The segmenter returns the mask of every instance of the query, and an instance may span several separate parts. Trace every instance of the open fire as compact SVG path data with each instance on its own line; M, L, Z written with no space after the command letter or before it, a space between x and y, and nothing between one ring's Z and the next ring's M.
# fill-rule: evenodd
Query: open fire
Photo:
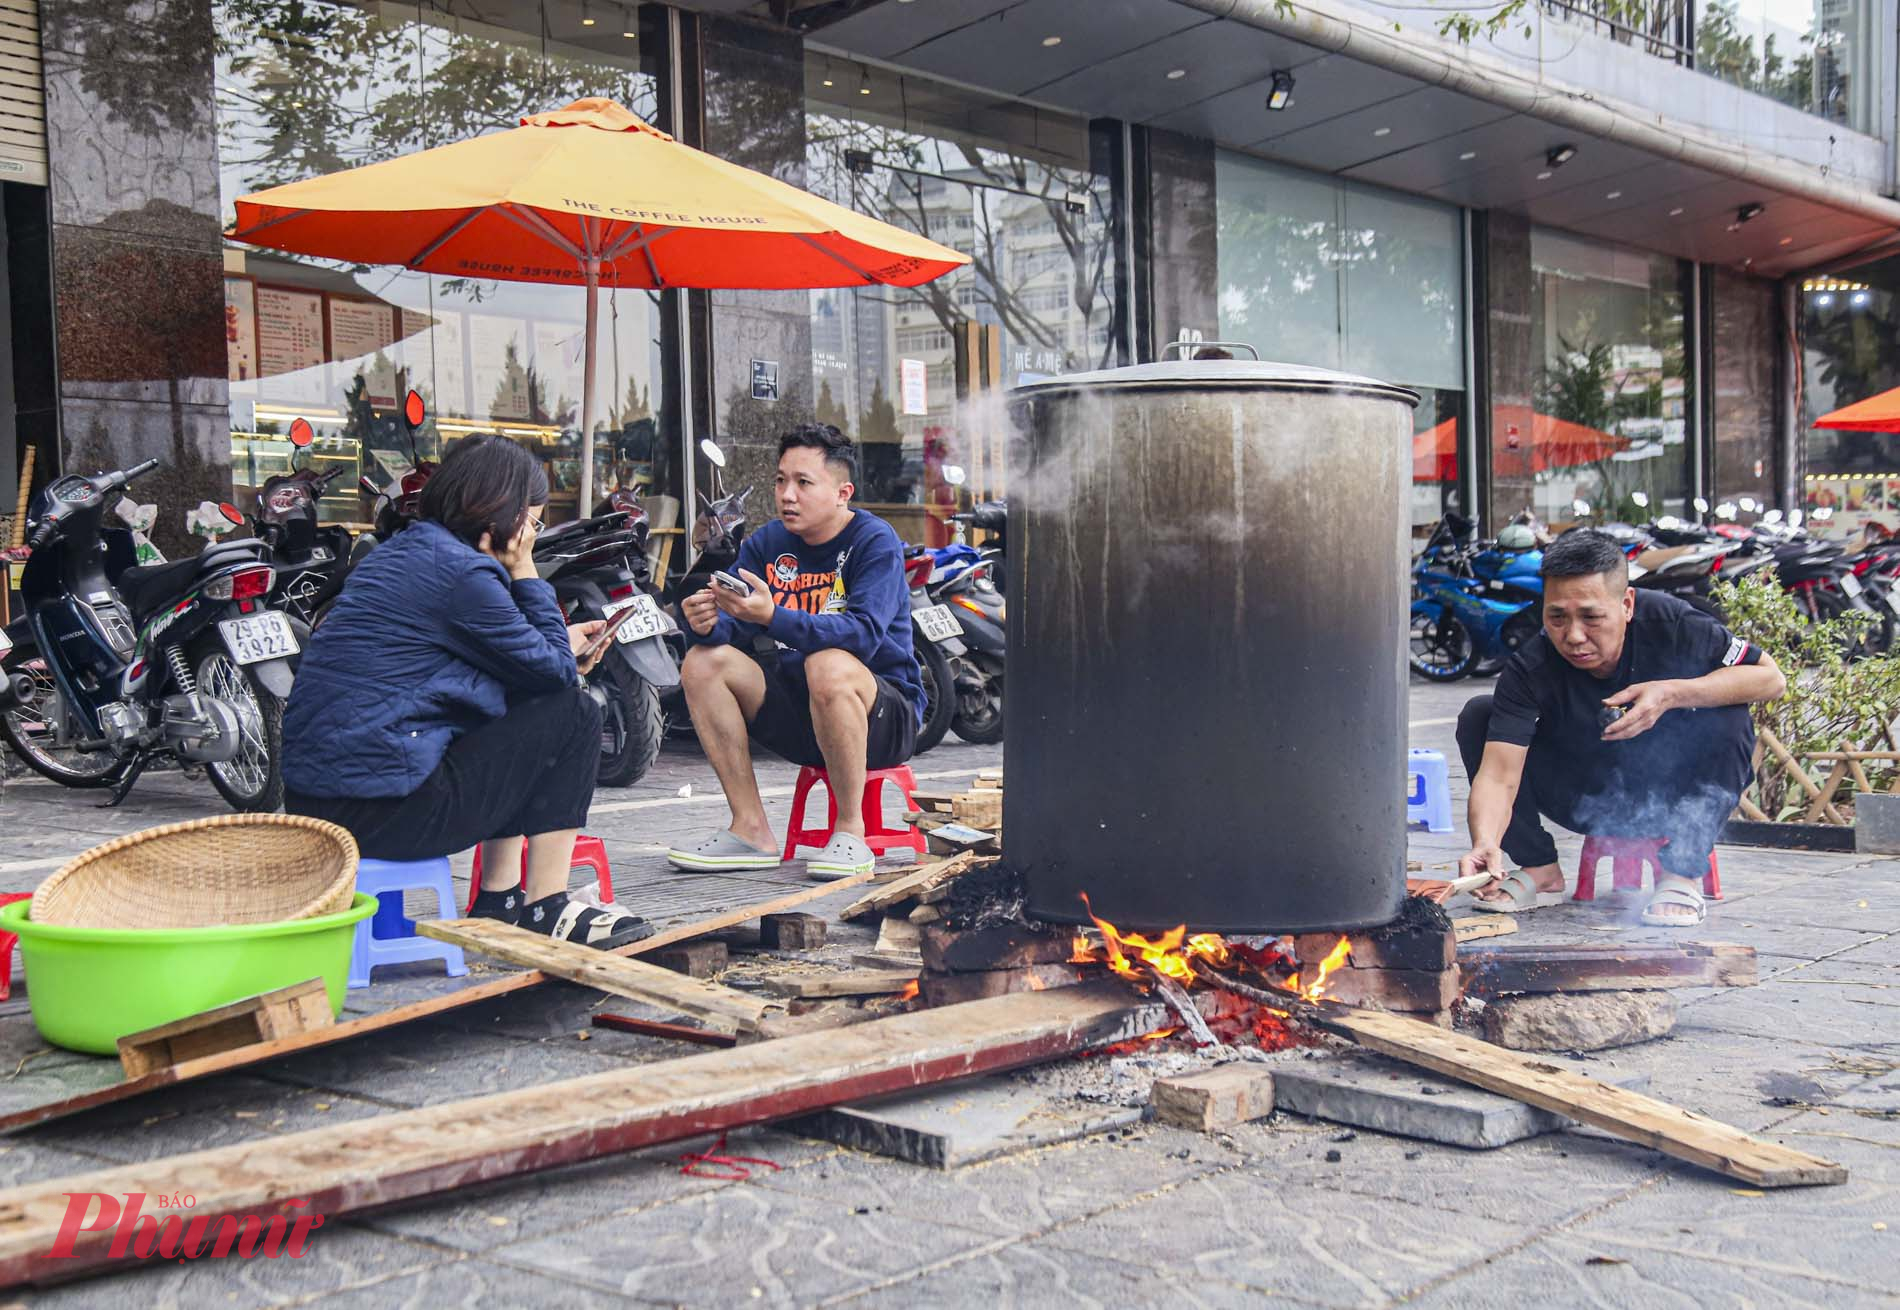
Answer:
M1312 1002L1325 996L1329 978L1347 963L1351 942L1343 935L1307 979L1280 939L1233 942L1215 933L1188 934L1183 924L1152 937L1120 928L1095 914L1085 894L1082 898L1096 931L1078 930L1074 936L1070 963L1099 965L1129 981L1158 988L1179 1011L1185 998L1178 990L1198 983L1221 990L1220 974L1241 977L1258 986ZM1263 1049L1282 1049L1294 1043L1288 1011L1237 997L1222 988L1228 1009L1215 1008L1214 1034L1230 1040L1245 1028ZM1173 1027L1112 1049L1133 1049L1183 1030Z

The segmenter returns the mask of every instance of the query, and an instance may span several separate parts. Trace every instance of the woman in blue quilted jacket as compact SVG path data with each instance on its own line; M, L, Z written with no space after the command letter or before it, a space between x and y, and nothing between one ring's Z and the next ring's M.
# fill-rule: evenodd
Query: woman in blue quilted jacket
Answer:
M421 519L364 557L305 651L284 717L286 809L348 828L364 856L392 860L426 859L481 845L483 875L473 914L606 950L652 934L650 924L613 906L604 912L567 898L572 849L591 802L599 756L601 709L581 684L583 651L602 623L567 624L551 586L537 576L531 553L548 497L547 475L529 452L501 438L469 438L456 446L429 481L420 500ZM517 885L526 841L526 890Z

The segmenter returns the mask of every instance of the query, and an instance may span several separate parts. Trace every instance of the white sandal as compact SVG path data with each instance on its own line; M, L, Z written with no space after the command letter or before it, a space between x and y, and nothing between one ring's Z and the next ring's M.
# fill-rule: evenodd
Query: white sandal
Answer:
M1705 921L1707 908L1705 899L1700 889L1694 886L1672 885L1655 893L1642 913L1641 921L1645 926L1675 928L1701 926ZM1653 912L1659 906L1680 906L1694 911L1693 917L1687 918L1676 915L1658 915Z
M1496 885L1507 894L1503 900L1483 900L1472 895L1471 906L1478 911L1492 913L1520 913L1557 904L1564 900L1564 891L1547 892L1540 889L1532 878L1518 869L1502 878Z

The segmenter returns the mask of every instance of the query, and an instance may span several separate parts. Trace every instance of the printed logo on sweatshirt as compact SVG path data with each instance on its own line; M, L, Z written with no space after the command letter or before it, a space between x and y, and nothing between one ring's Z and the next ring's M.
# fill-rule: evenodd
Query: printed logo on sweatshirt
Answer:
M807 614L842 613L848 607L842 572L849 550L840 553L836 567L822 572L801 571L797 557L789 552L780 555L770 565L769 580L774 601L779 605Z

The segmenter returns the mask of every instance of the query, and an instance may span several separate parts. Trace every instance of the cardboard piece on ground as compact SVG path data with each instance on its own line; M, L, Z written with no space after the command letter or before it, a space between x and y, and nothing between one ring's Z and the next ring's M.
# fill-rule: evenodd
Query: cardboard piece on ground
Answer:
M120 1063L129 1079L196 1059L333 1025L335 1021L324 979L316 978L243 999L119 1038Z
M1470 941L1515 934L1520 930L1517 918L1504 914L1486 914L1468 918L1454 918L1452 922L1455 941L1460 944Z
M531 931L489 919L423 920L416 924L418 934L508 962L536 968L547 975L698 1018L726 1023L743 1030L755 1029L768 1003L742 992L667 969L572 942L559 941Z
M924 1085L1061 1058L1091 1047L1139 1037L1167 1023L1166 1010L1117 983L1103 982L876 1020L855 1026L709 1052L218 1148L128 1164L0 1191L0 1286L80 1274L133 1258L109 1231L81 1232L70 1256L50 1256L73 1192L192 1194L195 1215L212 1225L224 1215L274 1214L293 1197L327 1218L747 1124L775 1121Z
M1141 1108L1089 1104L1065 1095L1052 1095L1007 1077L993 1077L830 1109L785 1125L802 1135L928 1167L948 1169L1136 1124L1143 1118Z
M1275 1103L1281 1109L1359 1128L1471 1149L1493 1149L1525 1138L1566 1128L1571 1122L1563 1116L1416 1069L1394 1059L1354 1052L1334 1057L1273 1065ZM1621 1086L1639 1089L1647 1084L1647 1076L1609 1071L1610 1078ZM1590 1072L1586 1066L1561 1062L1581 1073Z

